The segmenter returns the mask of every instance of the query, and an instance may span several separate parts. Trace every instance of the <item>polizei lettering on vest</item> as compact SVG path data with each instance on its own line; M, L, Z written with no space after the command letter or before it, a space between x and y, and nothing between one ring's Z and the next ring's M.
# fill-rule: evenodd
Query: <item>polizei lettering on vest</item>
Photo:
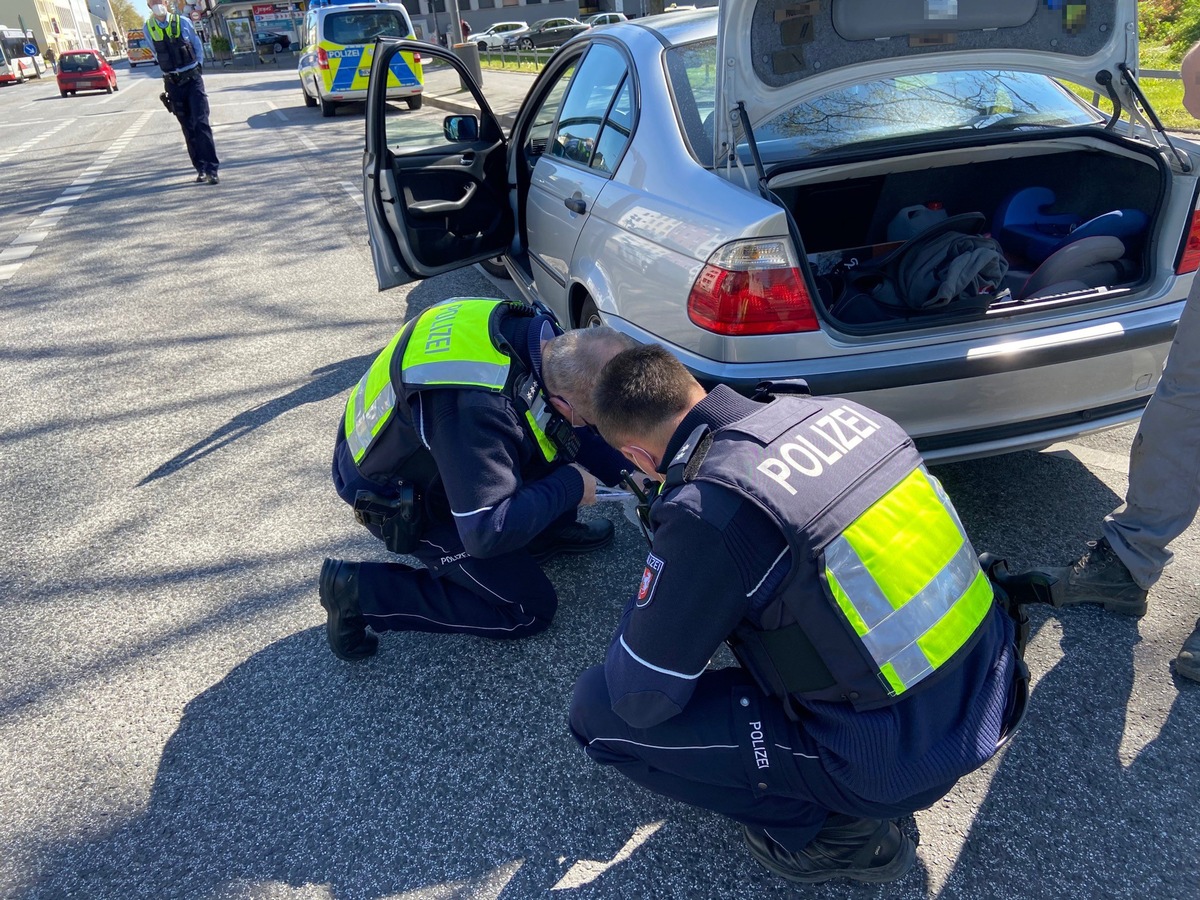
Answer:
M428 354L445 352L450 349L453 321L457 313L461 309L461 304L453 304L440 310L435 315L429 331L424 350Z
M758 769L770 768L769 758L761 722L750 722L750 737L756 765Z
M778 457L767 457L756 468L771 478L794 496L798 491L788 481L793 470L808 477L819 477L826 467L835 464L879 430L879 426L860 412L844 405L832 410L792 436L792 440L778 448Z

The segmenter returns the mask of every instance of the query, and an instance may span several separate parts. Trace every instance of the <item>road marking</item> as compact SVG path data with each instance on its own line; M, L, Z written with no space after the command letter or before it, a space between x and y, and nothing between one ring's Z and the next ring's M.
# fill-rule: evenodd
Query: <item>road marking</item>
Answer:
M1046 448L1041 452L1065 458L1073 458L1082 463L1090 469L1100 468L1109 471L1127 476L1129 461L1127 454L1121 454L1095 449L1069 442L1060 442Z
M96 161L66 188L59 197L49 203L27 228L16 236L0 254L0 286L12 278L28 258L32 256L40 243L72 208L72 204L83 196L127 146L154 113L143 113ZM62 125L75 121L71 119Z
M310 139L307 136L301 135L298 138L301 143L312 153L321 153L320 148Z
M345 181L338 182L360 208L365 212L364 200L361 191L361 187L356 187L353 183Z
M63 128L75 122L75 117L61 121L54 127L30 139L10 150L0 152L0 163L8 162L13 157L26 152L37 144L56 133Z
M278 118L284 121L289 121L289 117L284 111L279 109L273 102L267 100L267 105L274 113Z

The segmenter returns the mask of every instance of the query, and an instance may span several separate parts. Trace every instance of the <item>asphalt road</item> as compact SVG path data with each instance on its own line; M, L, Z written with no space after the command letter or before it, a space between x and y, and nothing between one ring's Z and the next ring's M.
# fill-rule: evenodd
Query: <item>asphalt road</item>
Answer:
M562 601L553 629L516 645L437 635L387 635L368 664L346 665L327 652L315 585L322 557L385 558L331 490L328 459L345 394L409 313L448 296L500 296L504 287L475 268L381 295L375 287L358 190L363 118L356 108L328 120L303 107L294 74L285 66L208 74L222 184L194 186L177 123L159 106L156 70L120 71L120 92L60 99L52 81L0 89L0 484L4 503L0 651L0 888L3 898L289 898L703 898L1200 898L1200 685L1175 681L1167 666L1198 614L1200 528L1190 529L1140 623L1082 607L1054 615L1037 608L1029 661L1036 681L1027 722L1003 754L906 825L920 834L919 865L903 882L875 889L839 883L800 891L751 861L730 821L645 794L586 761L566 733L565 709L575 675L601 658L618 613L639 575L645 548L635 527L621 520L616 545L591 557L549 564ZM977 545L1021 565L1070 560L1124 493L1129 427L1056 449L938 467Z

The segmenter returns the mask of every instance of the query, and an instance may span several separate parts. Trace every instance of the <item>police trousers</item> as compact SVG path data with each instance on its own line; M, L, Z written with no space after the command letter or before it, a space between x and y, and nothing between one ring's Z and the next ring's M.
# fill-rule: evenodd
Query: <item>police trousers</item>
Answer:
M360 562L359 585L360 609L369 627L376 631L411 631L472 634L499 639L523 638L543 631L550 625L557 608L557 592L534 558L524 550L480 560L468 556L453 523L433 524L421 538L414 554L427 568L416 568L400 563Z
M1173 556L1166 546L1190 526L1200 508L1200 310L1200 277L1194 281L1160 380L1143 415L1130 451L1129 482L1125 507L1112 513L1104 521L1103 534L1142 589L1151 588Z
M183 132L191 163L200 175L217 175L219 166L213 134L209 122L209 106L202 76L198 70L193 69L178 75L171 73L164 73L164 84Z
M791 852L801 850L814 839L831 813L878 819L896 819L933 804L954 786L954 780L905 800L902 805L864 801L835 783L824 770L814 743L797 724L788 719L781 704L763 696L750 675L738 667L707 671L699 676L694 693L683 712L649 729L635 729L613 712L602 665L586 670L576 683L569 720L572 733L590 758L601 764L610 765L641 786L660 795L726 815L739 822L762 830Z

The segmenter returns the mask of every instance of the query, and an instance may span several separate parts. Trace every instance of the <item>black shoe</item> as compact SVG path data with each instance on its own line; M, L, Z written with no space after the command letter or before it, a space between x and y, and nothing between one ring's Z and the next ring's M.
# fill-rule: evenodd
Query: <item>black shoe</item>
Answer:
M1143 617L1147 608L1147 591L1140 588L1105 538L1087 544L1088 550L1070 568L1053 572L1060 580L1052 588L1053 606L1060 607L1084 603L1101 604L1106 610L1133 617Z
M207 176L207 183L211 185L215 185L219 184L219 178L216 173L212 173Z
M1177 675L1196 681L1200 681L1200 620L1198 620L1195 629L1185 642L1180 652L1174 661L1174 670Z
M586 522L577 521L565 526L546 531L539 535L527 545L527 549L539 564L547 561L558 554L579 554L591 552L607 546L613 541L615 534L615 527L609 519L597 519Z
M366 623L359 610L358 583L358 564L325 558L320 576L319 587L320 603L327 613L327 639L333 653L341 659L349 661L361 660L377 653L378 637L366 631Z
M855 819L845 816L832 816L838 824L827 824L808 846L797 852L788 851L759 829L743 826L746 841L752 856L769 869L788 880L805 883L817 883L840 877L862 882L880 883L892 881L905 876L915 861L915 845L893 822L873 819Z
M201 184L206 182L206 176L202 173L198 173L194 183L197 184Z

